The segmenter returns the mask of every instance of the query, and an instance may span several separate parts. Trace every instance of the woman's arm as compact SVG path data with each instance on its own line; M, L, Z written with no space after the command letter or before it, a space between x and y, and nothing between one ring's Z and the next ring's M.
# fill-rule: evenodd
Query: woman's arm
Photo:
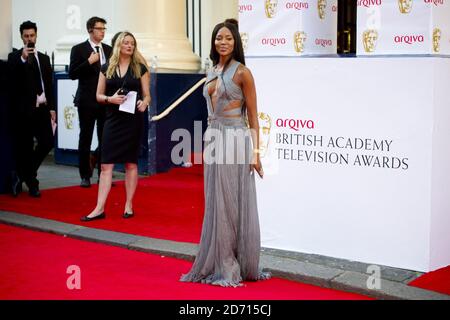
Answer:
M140 112L144 112L148 106L149 106L151 101L150 90L150 74L151 73L147 72L141 77L141 87L143 98L143 99L138 101L138 109Z
M108 98L105 94L106 81L106 77L105 76L101 71L99 77L98 82L96 96L97 102L103 104L107 104L109 99Z
M98 103L105 104L115 104L119 105L123 103L125 99L125 95L119 95L118 92L120 89L111 97L105 95L106 85L106 79L105 75L101 72L100 73L97 87L96 98Z
M243 68L240 71L239 70L242 90L245 98L245 102L247 111L248 120L250 128L253 145L253 159L252 166L258 173L262 178L263 174L262 166L260 161L259 140L259 127L257 105L257 100L255 84L254 79L250 70L246 67L241 67Z

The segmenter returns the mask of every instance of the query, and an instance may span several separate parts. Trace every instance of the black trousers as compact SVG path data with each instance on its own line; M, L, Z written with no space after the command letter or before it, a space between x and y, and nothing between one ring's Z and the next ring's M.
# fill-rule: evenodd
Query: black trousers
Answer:
M43 161L54 145L54 138L51 123L51 116L48 108L43 106L39 108L33 108L30 114L26 115L16 116L15 123L14 155L17 174L20 180L26 183L28 187L37 187L39 183L37 179L37 172Z
M93 105L89 106L78 106L78 111L80 131L78 148L79 158L79 172L82 179L92 177L92 171L90 165L90 161L91 147L95 123L97 123L97 135L99 146L95 152L98 160L97 162L98 166L98 173L100 176L100 171L101 139L106 116L105 107L100 105Z

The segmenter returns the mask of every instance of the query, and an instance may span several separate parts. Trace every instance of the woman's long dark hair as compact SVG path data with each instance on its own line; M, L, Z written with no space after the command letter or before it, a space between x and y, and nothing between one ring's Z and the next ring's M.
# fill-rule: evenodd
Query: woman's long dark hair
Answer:
M213 66L216 66L219 62L220 56L216 49L215 41L218 33L221 28L225 27L229 29L234 39L234 46L232 54L230 58L226 61L224 66L220 75L223 82L223 76L231 61L233 59L245 65L245 60L244 51L243 47L242 42L238 28L238 24L237 20L233 19L228 19L223 22L216 25L213 31L211 41L211 45L210 58L213 62ZM242 114L246 116L246 107L245 101L242 110ZM224 82L225 93L228 97L227 89Z
M245 60L243 47L241 39L238 28L238 22L234 19L228 19L223 22L216 25L213 31L211 41L211 45L210 58L212 61L214 66L219 63L220 56L216 49L215 41L218 33L221 28L225 27L229 29L234 39L234 46L231 58L239 62L245 66ZM230 58L226 63L224 67L224 72L231 60Z

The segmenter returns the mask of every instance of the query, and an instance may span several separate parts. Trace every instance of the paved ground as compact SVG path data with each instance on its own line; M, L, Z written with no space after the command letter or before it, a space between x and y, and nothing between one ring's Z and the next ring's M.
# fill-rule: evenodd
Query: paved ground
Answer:
M272 272L274 276L310 284L367 295L375 298L384 299L431 300L441 299L450 300L450 296L408 286L406 285L422 273L382 266L373 266L362 263L316 255L306 254L263 248L261 259L262 267ZM0 222L13 225L67 236L88 241L99 242L145 252L155 253L189 260L193 260L198 246L190 243L175 242L91 228L8 212L0 211ZM74 167L55 165L50 157L42 166L39 173L40 189L79 185L78 169ZM373 289L369 288L371 283L376 283L369 278L373 272L373 268L379 270L381 277L378 288ZM123 173L115 172L114 180L120 180L124 177Z

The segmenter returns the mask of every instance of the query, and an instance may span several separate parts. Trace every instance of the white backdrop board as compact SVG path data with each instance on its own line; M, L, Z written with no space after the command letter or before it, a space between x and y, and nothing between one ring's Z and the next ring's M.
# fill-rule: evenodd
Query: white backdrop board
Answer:
M57 113L57 120L58 124L57 128L58 140L58 149L78 150L78 144L80 128L79 127L79 121L77 108L74 105L73 101L77 90L78 82L77 80L73 81L69 79L58 79L57 90L58 90L57 95L58 100L57 103L58 108ZM98 141L95 127L91 147L92 152L97 148Z
M357 0L357 55L421 54L450 55L450 2L442 0Z
M266 175L263 181L258 181L258 202L262 234L262 245L267 247L328 256L419 271L429 271L450 264L450 189L445 185L450 179L450 153L448 145L450 134L450 98L447 93L450 80L450 59L430 58L365 58L351 59L329 58L247 58L247 64L252 71L256 82L262 131L261 140L268 148L264 150L263 159Z
M337 54L337 0L304 0L300 1L278 0L239 0L239 27L246 55L253 56L292 56Z

